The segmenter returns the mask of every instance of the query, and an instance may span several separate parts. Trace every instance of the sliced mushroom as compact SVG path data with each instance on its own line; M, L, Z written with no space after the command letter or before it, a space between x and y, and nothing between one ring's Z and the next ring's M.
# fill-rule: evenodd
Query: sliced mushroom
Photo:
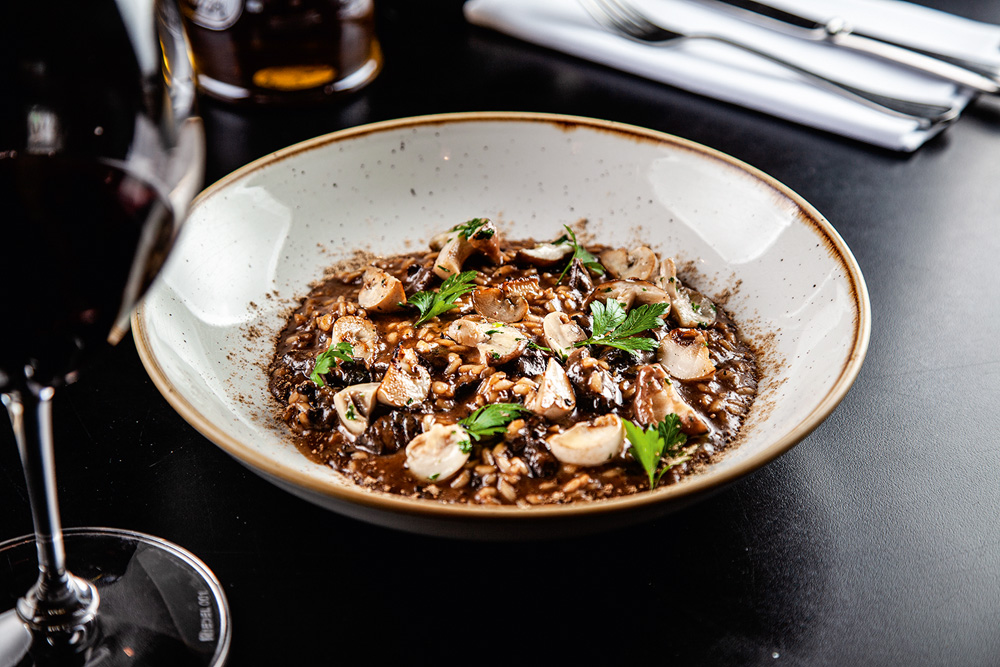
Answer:
M477 348L480 354L480 363L495 366L504 364L512 360L526 349L529 338L520 329L497 322L472 320L468 318L462 318L451 323L447 331L448 336L460 344Z
M486 337L485 342L480 342L477 346L481 356L481 362L493 366L499 366L512 360L526 349L528 342L527 336L520 330L512 326L492 324L479 325L484 328L483 333Z
M682 399L662 366L656 364L642 367L637 374L635 383L636 389L633 406L635 420L646 426L657 424L670 414L677 414L680 420L682 432L692 435L702 434L708 431L708 427L688 404Z
M453 237L458 235L458 231L450 230L435 235L430 239L429 244L430 249L436 251L441 251Z
M668 293L671 299L677 298L676 287L679 283L676 272L676 265L672 257L666 257L661 261L654 282Z
M592 421L578 423L566 431L548 437L547 442L553 455L563 463L584 466L594 466L603 464L621 455L625 436L622 420L616 415L608 414L596 418Z
M423 481L442 481L450 477L461 469L468 459L471 448L470 436L464 428L456 424L448 425L436 423L423 433L415 437L405 448L406 462L410 474Z
M547 268L560 263L572 252L572 247L567 243L563 244L541 243L532 248L525 248L518 251L517 256L518 261L525 262L541 268Z
M485 256L492 262L498 265L504 263L504 256L500 248L500 235L494 223L488 219L484 219L483 224L476 228L469 239L475 250Z
M657 266L657 259L655 253L649 248L645 246L639 246L629 251L624 248L610 249L602 252L599 257L601 263L614 278L648 280L652 278Z
M565 313L557 312L551 312L543 318L543 336L546 346L563 357L567 357L576 349L574 343L585 340L587 336L583 329L572 320Z
M501 288L506 295L511 296L520 296L526 299L530 298L535 299L542 298L543 292L539 285L539 280L537 276L527 276L508 280L501 284Z
M587 307L594 300L605 302L609 299L617 299L627 310L634 305L640 305L658 303L665 303L670 304L670 297L666 291L647 281L632 279L623 279L603 283L597 286L588 297L586 303Z
M576 258L572 262L566 274L566 286L582 295L590 293L593 289L593 281L589 271L580 259Z
M689 329L674 329L660 341L658 352L658 361L671 376L683 380L701 380L709 378L714 375L716 369L710 358L706 338L700 331Z
M353 443L355 448L381 456L397 452L423 430L420 420L413 413L401 410L390 410L385 414L370 420L370 425Z
M426 400L431 384L431 376L429 372L420 362L419 358L412 348L406 348L400 347L397 351L384 376L377 391L377 398L379 402L396 407L404 407Z
M335 347L338 343L347 342L352 346L353 353L352 358L361 359L369 368L374 361L378 346L378 335L373 323L366 318L352 315L339 317L330 328L330 347Z
M537 382L537 387L532 390L525 396L524 405L534 413L551 420L557 420L571 413L576 406L575 395L569 380L561 365L554 359L550 358L544 373Z
M461 345L471 347L475 347L480 343L485 342L488 338L484 332L490 329L483 327L483 322L466 318L462 318L452 322L446 331L447 336Z
M683 327L708 327L715 323L717 311L715 304L709 299L700 293L681 284L677 286L677 298L672 302L673 309L672 313L675 320Z
M455 233L442 248L439 253L434 265L434 273L442 279L460 273L464 262L475 252L482 253L495 264L503 264L503 256L499 243L499 235L494 224L487 220L472 233L471 237L467 237L461 232Z
M472 244L466 239L456 234L445 245L439 253L434 265L434 273L442 279L461 272L462 265L474 250Z
M404 291L406 295L410 296L418 292L429 290L433 282L437 281L437 277L431 268L416 264L412 264L407 270L403 280Z
M342 425L352 435L356 437L362 434L368 426L369 417L374 406L376 396L380 383L365 383L347 387L334 395L334 404Z
M672 315L680 326L689 328L710 326L715 322L717 309L714 303L703 295L683 285L677 277L675 264L673 258L666 258L661 262L656 281L669 295L672 306Z
M370 265L366 270L363 277L363 284L358 296L358 302L361 307L375 312L384 313L392 312L399 309L406 301L405 291L401 281L379 268Z
M503 289L495 287L476 289L472 295L472 304L477 313L490 320L508 323L520 321L528 311L528 304L525 298L516 294L507 294Z

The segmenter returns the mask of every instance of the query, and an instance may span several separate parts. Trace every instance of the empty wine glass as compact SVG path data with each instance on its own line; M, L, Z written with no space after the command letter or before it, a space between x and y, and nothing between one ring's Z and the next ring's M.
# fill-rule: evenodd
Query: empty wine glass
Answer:
M193 77L179 12L171 0L65 0L53 2L6 2L0 10L0 266L5 281L0 289L0 392L13 426L25 474L36 535L0 543L0 593L15 590L22 595L11 610L0 612L0 665L220 665L225 660L230 638L228 608L221 588L209 569L189 552L158 538L118 529L61 529L56 493L51 420L52 396L99 352L125 335L131 310L159 270L202 177L204 145L200 119L195 115Z

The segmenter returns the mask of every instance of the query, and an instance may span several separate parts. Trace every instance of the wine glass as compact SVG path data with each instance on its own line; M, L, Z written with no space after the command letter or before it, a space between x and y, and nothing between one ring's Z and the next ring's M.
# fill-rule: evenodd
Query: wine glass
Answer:
M0 271L5 279L0 292L0 392L12 423L24 470L36 534L0 544L0 586L23 595L10 610L0 612L0 665L221 665L226 658L230 634L227 602L217 580L204 564L182 548L155 537L116 529L62 530L56 497L50 403L57 388L74 380L95 355L128 332L128 315L161 266L203 174L204 142L200 120L195 114L192 68L178 10L171 0L65 0L54 2L4 2L0 12Z

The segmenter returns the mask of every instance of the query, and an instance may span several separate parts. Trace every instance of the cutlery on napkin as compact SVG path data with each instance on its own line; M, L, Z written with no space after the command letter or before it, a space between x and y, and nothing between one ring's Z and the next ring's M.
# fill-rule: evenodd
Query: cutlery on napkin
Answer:
M701 40L661 47L639 43L606 31L574 0L469 0L463 8L470 23L500 31L515 37L706 96L754 109L774 116L894 150L912 152L944 128L943 124L923 129L913 120L891 116L814 86L782 66L756 58L723 44ZM963 107L973 99L974 93L943 80L828 44L799 39L686 0L636 0L643 10L669 28L715 33L764 47L810 69L898 97ZM1000 27L964 19L895 0L826 0L823 12L836 13L867 32L906 36L908 44L942 50L987 64L1000 63ZM770 0L774 4L800 12L800 6L816 5L805 0ZM954 41L944 45L941 32Z

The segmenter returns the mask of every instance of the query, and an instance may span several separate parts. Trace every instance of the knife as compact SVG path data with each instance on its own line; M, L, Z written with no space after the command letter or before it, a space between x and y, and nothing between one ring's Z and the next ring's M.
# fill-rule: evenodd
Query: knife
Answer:
M966 61L951 57L918 50L882 39L853 32L849 23L838 16L824 21L818 21L754 0L697 0L700 4L711 7L750 22L807 40L830 43L844 48L874 56L919 71L931 74L983 93L1000 94L1000 72L976 66Z

